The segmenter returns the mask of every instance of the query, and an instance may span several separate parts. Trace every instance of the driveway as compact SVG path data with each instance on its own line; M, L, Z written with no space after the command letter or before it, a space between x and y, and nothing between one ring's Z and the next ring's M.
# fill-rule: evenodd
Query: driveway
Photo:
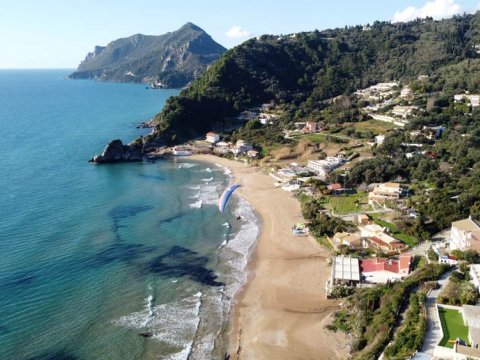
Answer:
M423 345L421 351L428 354L433 356L433 352L435 347L441 339L442 335L441 326L436 309L435 304L438 297L448 282L448 278L455 269L454 269L442 275L438 281L440 288L435 290L432 290L428 296L426 301L427 315L427 329Z

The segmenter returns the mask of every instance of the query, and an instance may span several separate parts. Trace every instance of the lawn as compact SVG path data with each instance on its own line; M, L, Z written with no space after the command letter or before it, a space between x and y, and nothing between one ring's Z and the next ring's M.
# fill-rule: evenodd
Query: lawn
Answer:
M464 324L462 316L459 311L452 309L448 309L440 307L438 309L441 323L444 334L444 336L439 345L450 348L453 348L453 344L449 343L449 340L454 340L458 338L462 339L468 346L468 327Z
M354 128L357 132L362 133L372 133L373 135L377 135L382 134L396 127L392 124L385 122L374 120L369 120L353 123L349 123L349 125Z
M392 236L400 240L406 244L410 246L414 246L418 244L418 240L412 236L409 235L403 232L399 229L393 224L389 222L381 220L380 218L381 214L371 214L371 216L376 224L389 229Z
M329 196L326 201L326 206L330 209L336 214L343 215L357 212L362 211L363 207L366 203L366 193L357 193L359 194L351 195Z

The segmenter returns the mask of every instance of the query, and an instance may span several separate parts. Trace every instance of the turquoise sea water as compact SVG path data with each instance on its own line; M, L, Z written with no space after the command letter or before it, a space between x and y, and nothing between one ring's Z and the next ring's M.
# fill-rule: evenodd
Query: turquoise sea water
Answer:
M65 80L66 70L4 71L0 76L0 359L208 359L221 358L225 350L224 334L232 297L243 281L246 259L258 232L255 216L247 204L234 196L225 214L220 214L216 207L218 196L229 181L228 171L220 167L185 160L98 166L87 163L94 153L100 153L108 140L119 138L128 142L146 131L134 129L138 122L147 120L160 110L168 97L177 94L174 90L146 90L144 85ZM151 337L141 337L139 333L150 333ZM242 220L236 220L236 214L242 214Z

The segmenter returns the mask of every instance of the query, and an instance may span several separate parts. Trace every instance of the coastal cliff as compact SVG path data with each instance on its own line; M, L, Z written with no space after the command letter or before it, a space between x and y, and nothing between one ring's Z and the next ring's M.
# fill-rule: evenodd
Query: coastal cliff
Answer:
M201 28L191 23L187 23L178 30L159 36L151 36L139 34L113 41L106 46L95 46L94 51L89 53L78 67L76 71L68 77L72 79L92 79L102 81L133 82L151 83L157 87L174 88L180 88L185 86L202 74L209 65L220 57L227 50L216 42Z
M95 155L89 162L100 164L112 163L127 162L138 162L143 160L143 152L142 147L137 145L133 144L124 145L121 140L117 139L112 141L108 143L101 155Z

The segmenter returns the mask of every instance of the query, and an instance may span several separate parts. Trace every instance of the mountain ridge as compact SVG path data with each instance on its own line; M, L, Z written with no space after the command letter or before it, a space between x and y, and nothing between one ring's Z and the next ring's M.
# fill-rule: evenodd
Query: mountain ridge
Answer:
M70 75L70 79L93 79L102 81L160 83L162 87L180 88L185 86L201 74L209 65L220 57L226 50L223 46L214 41L204 30L189 21L178 30L161 35L153 35L135 34L128 37L116 39L105 46L95 46L93 51L88 53L75 72Z
M480 43L480 13L436 21L430 18L404 23L376 22L370 27L359 26L298 33L284 36L264 35L247 41L228 51L203 74L177 96L168 100L162 111L155 117L156 127L155 134L145 137L144 142L155 140L160 145L168 145L189 140L213 128L221 129L226 119L263 102L273 101L287 110L285 118L286 122L299 121L307 116L317 118L325 100L344 94L350 94L356 89L366 87L377 82L398 79L412 79L421 74L431 74L434 81L445 81L438 77L444 67L480 58L475 46Z

